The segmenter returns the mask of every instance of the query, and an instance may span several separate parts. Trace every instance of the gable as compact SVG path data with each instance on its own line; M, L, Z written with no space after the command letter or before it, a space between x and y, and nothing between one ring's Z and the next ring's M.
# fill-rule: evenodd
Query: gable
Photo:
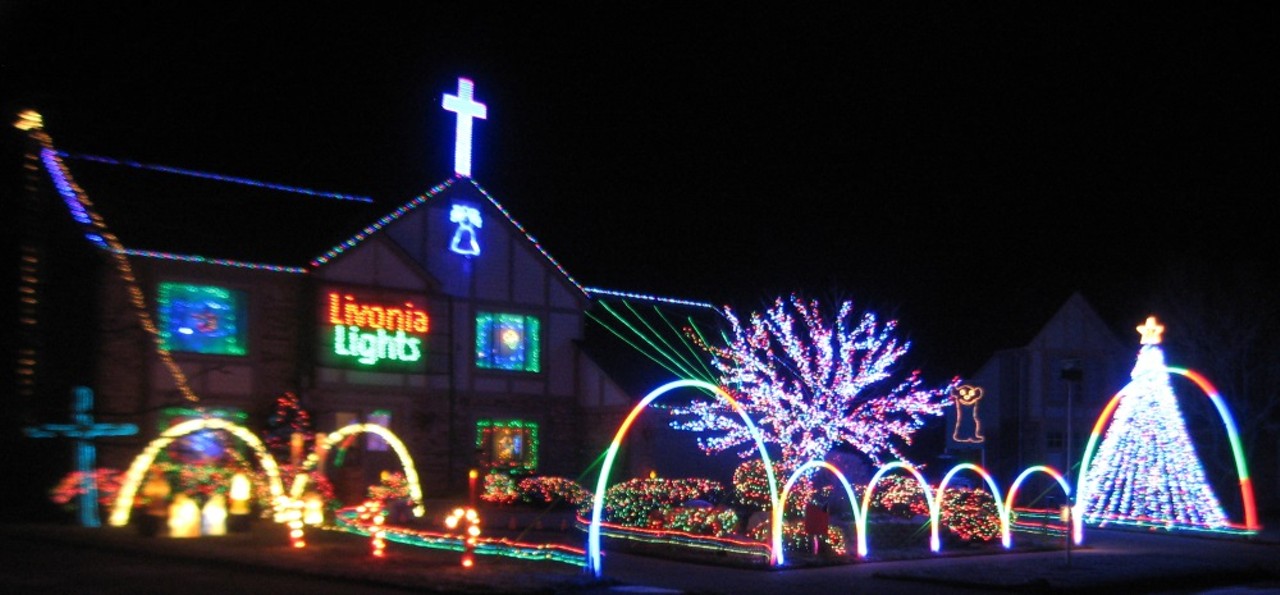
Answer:
M1078 291L1071 295L1028 345L1028 349L1040 349L1051 347L1059 349L1066 348L1091 351L1106 351L1124 348L1123 346L1092 307Z
M489 195L473 181L455 183L432 196L425 204L387 226L386 233L414 262L438 281L444 293L484 300L579 309L584 306L586 296L582 289L534 239Z
M339 257L320 266L313 273L316 277L329 281L410 290L423 293L437 285L397 244L383 237L376 237L344 253Z

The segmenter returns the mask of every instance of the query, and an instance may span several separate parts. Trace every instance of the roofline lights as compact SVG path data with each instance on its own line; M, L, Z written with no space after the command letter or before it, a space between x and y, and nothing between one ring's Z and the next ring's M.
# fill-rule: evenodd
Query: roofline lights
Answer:
M58 157L77 159L100 163L168 173L224 182L234 183L274 190L330 199L369 203L375 202L371 197L328 192L260 181L244 178L197 171L193 170L168 166L142 163L128 160L95 155L73 153L57 150Z

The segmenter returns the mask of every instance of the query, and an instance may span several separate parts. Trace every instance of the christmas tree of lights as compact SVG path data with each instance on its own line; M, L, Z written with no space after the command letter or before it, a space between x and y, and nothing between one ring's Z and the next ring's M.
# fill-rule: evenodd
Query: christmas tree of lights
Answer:
M1142 335L1141 348L1128 385L1121 391L1113 418L1085 476L1085 521L1091 523L1115 522L1174 527L1220 528L1228 525L1226 515L1206 476L1191 440L1171 384L1160 344L1163 327L1151 316L1138 330Z
M849 444L875 463L906 459L900 450L929 417L940 415L957 380L939 389L925 388L918 369L901 375L894 369L911 345L895 336L896 320L881 324L874 313L854 314L852 302L844 301L829 324L816 300L806 301L793 294L788 301L779 297L766 312L752 314L744 325L728 307L723 310L729 325L724 348L707 345L698 334L689 338L712 354L719 383L754 420L765 442L779 446L783 468L792 470L811 460L822 460L837 444ZM705 433L698 444L708 455L740 448L744 458L753 452L754 438L737 413L724 401L698 400L687 406L672 408L674 428Z

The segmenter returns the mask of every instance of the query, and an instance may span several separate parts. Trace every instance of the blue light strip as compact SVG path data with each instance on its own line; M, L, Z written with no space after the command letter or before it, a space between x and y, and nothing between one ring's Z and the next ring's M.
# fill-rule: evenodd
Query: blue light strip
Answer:
M124 255L187 262L210 264L254 270L300 274L304 274L308 271L303 268L211 258L195 255L185 255L145 250L126 249L113 249L102 235L86 230L83 235L93 244L106 251ZM92 225L93 223L87 211L78 199L76 194L57 163L56 158L67 154L62 151L50 150L43 150L41 154L47 170L68 208L73 218L78 222L85 225Z
M77 154L59 150L57 154L62 157L115 165L188 176L224 182L236 183L251 186L323 198L369 203L375 202L371 197L319 191L296 187L264 182L243 178L202 172L174 167L141 163L129 160L124 160L101 156L84 154Z
M451 186L458 178L452 178L432 188L422 195L414 198L346 240L330 249L310 262L310 267L317 267L330 261L348 249L353 247L394 221L422 205L429 199Z
M88 226L93 225L90 215L80 202L74 189L59 165L57 158L58 152L50 149L41 149L41 158L55 186L68 208L73 219L79 223ZM95 243L105 247L105 241L99 235L86 233L86 237Z
M705 302L699 302L681 299L613 290L593 287L584 287L584 291L589 294L655 302L695 307L699 307L719 311L715 306Z

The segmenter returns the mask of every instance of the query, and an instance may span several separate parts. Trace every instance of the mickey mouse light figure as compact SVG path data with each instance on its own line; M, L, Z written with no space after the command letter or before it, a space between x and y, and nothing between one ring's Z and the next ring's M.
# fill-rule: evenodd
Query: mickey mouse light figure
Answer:
M978 414L978 405L983 396L983 388L967 385L963 385L954 390L952 396L956 410L956 418L952 437L955 442L962 443L981 443L985 441L981 431L981 423Z

